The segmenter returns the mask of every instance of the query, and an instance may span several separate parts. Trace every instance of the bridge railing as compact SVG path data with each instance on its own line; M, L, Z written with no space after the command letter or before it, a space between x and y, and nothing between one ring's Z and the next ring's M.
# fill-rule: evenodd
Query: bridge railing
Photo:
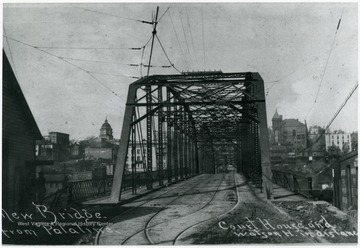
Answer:
M313 198L312 176L302 175L298 173L292 172L276 169L272 169L273 178L273 182L278 185L290 190L296 194L299 194L304 196L308 198L308 199Z
M93 179L81 181L73 182L69 182L66 186L45 198L44 201L47 206L51 208L60 207L60 206L64 207L70 204L75 202L79 202L96 197L104 196L110 193L112 187L113 177L107 177L105 178ZM136 189L147 185L148 180L146 172L139 172L135 174L129 173L125 173L123 178L122 191L133 189L133 193L136 193ZM155 182L159 180L159 171L152 171L152 181ZM164 181L169 178L167 174L163 174ZM172 181L176 181L174 175L170 175ZM178 179L182 180L179 176Z

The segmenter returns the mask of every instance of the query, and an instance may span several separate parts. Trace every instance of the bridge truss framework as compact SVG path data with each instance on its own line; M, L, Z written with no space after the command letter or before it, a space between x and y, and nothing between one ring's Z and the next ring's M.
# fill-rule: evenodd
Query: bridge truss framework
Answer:
M242 173L260 187L264 188L268 199L271 199L272 189L268 134L264 87L264 83L259 73L246 72L242 73L225 73L219 72L210 72L185 73L176 75L154 75L142 78L129 85L128 93L120 141L119 151L116 163L110 201L116 203L121 199L121 188L127 161L131 163L131 172L134 176L136 172L136 141L145 142L141 149L147 177L147 188L152 189L154 178L153 168L156 167L156 179L161 187L166 177L169 182L202 173L216 173L230 164L236 167L238 173ZM156 157L152 156L154 146L156 150ZM153 132L154 128L158 131Z

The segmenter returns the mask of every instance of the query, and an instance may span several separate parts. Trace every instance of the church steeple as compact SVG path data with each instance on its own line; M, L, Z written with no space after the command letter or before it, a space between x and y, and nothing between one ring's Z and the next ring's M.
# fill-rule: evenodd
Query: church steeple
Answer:
M274 119L282 119L282 116L278 114L277 109L276 110L276 111L273 117L271 118Z

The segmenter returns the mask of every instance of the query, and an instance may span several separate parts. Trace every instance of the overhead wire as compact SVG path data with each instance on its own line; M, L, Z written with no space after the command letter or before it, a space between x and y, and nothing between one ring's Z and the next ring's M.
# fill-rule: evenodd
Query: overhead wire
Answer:
M289 73L288 73L280 78L275 80L267 81L266 84L272 84L271 86L267 88L266 96L269 92L271 88L272 88L279 83L284 79L297 72L308 65L314 62L315 61L319 60L319 58L326 54L330 52L330 49L316 56L310 60L301 65L294 70ZM337 43L336 45L333 49L333 51L337 49L351 40L356 37L358 36L354 35L352 36L344 42L342 42L338 47Z
M204 64L204 68L206 68L206 61L205 50L205 46L204 31L204 27L203 12L203 5L201 9L202 25L202 34L203 50L203 56Z
M6 38L6 42L8 46L11 60L13 64L15 75L17 75L17 73L15 63L13 58L12 51L10 45L8 41L8 36L7 38L6 32L5 25L3 25L4 33Z
M185 42L189 56L190 63L193 64L193 61L192 60L190 51L186 36L186 34L182 19L180 9L179 11L179 15L182 28L185 40Z
M330 49L326 51L310 60L301 65L296 69L276 80L267 81L266 83L268 84L272 84L271 86L267 88L267 92L268 91L273 87L282 81L282 80L295 73L306 66L314 62L315 61L319 60L319 58L326 54L330 52ZM352 36L352 37L347 40L348 41L343 42L338 46L332 49L334 50L353 39L354 37L358 37L356 36Z
M174 25L171 15L171 11L169 11L169 15L173 29L174 30L176 39L180 49L180 51L183 57L184 57L184 54L182 49L181 44L178 37L177 32Z
M196 62L198 65L198 62L195 48L194 44L193 37L191 29L189 17L188 12L186 7L185 9L186 15L189 29L191 40L193 50Z
M159 23L164 16L168 11L170 8L169 6L164 13L162 15L157 22Z
M141 47L116 47L112 48L106 47L65 47L47 46L35 46L36 48L45 49L53 49L70 50L140 50L143 48Z
M332 118L325 128L323 133L319 136L315 142L316 144L320 139L321 137L327 130L340 113L341 111L347 103L348 101L351 97L358 87L358 81L355 86L352 89L348 95L345 100L337 111Z
M177 69L173 63L172 63L165 50L157 34L155 35L164 53L170 64L174 69L180 73L181 73L181 71Z
M125 17L117 15L107 13L99 11L89 9L85 8L77 7L73 7L79 9L80 9L91 12L104 15L110 16L123 19L128 20L135 21L147 24L151 24L152 26L153 22L151 22L143 20L133 18Z
M332 42L331 48L323 71L321 80L316 94L315 100L314 102L316 103L319 93L324 77L324 75L325 75L329 60L333 49L333 45L334 45L337 34L340 24L342 16L342 13L341 16L339 20L337 28L335 33L334 38Z
M97 63L106 64L121 65L133 67L138 67L142 65L140 64L132 63L126 64L128 63L121 63L113 61L110 61L94 60L81 59L68 57L59 56L59 57L67 60L71 60L84 62ZM165 68L169 68L172 66L162 65L152 65L150 67ZM148 67L148 65L143 65L144 67Z
M333 49L333 44L334 46L335 41L340 25L344 9L343 9L339 20L337 26L336 30L332 43L328 57L326 62L324 68L321 78L321 80L318 87L314 102L313 103L304 118L306 120L307 117L309 113L310 113L314 106L317 102L318 97L322 84L327 68L330 57Z
M80 67L61 57L53 54L41 49L24 42L23 43L22 41L3 35L9 39L24 45L40 51L58 59L80 70L84 72L91 77L98 83L108 90L113 94L122 100L126 102L126 100L124 99L119 95L107 86L105 85L97 78L88 71Z
M358 87L358 82L357 82L354 87L353 87L343 103L341 105L338 110L337 110L332 118L328 123L327 125L319 136L314 143L309 146L311 147L305 148L301 151L301 152L307 149L311 149L314 145L318 143L322 137L326 132L329 128L333 122L338 116L343 108L344 108L348 101L352 96L354 92L355 92Z

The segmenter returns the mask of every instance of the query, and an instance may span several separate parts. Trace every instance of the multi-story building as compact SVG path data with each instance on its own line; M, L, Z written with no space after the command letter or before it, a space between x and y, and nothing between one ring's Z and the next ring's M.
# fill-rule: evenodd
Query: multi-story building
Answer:
M358 149L358 133L357 131L352 133L351 134L351 146L353 151Z
M308 133L309 140L309 144L310 148L308 150L309 156L316 157L321 157L325 156L325 135L323 135L325 131L325 129L315 125L310 127Z
M70 157L70 153L69 134L58 132L49 132L49 136L44 136L42 140L37 140L36 143L36 155L39 160L53 160L55 165L56 164L60 162L68 160Z
M336 131L326 133L325 135L325 139L326 151L329 151L329 147L334 146L338 147L339 148L341 152L348 152L352 151L351 133L345 133L344 131L340 130L334 130Z
M143 140L143 142L136 142L135 147L135 152L136 170L139 172L146 171L146 155L147 147L146 140ZM152 152L152 170L154 171L158 169L158 143L153 143ZM126 169L127 171L131 171L131 152L132 148L131 145L131 141L128 148L128 154L126 162ZM163 164L163 169L167 168L166 144L164 141L163 146L163 156L162 160Z
M291 146L293 150L298 150L303 149L307 147L307 128L306 124L301 123L298 119L283 119L283 116L278 114L277 109L272 119L272 127L271 144L276 145L280 145Z

